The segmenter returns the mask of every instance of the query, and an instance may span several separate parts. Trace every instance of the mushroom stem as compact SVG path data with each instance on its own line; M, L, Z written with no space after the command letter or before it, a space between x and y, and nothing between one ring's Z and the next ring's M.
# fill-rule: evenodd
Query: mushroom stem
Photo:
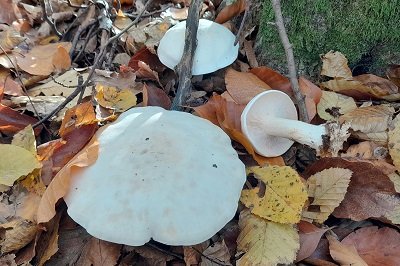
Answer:
M317 150L319 150L323 144L323 140L322 136L327 134L325 124L319 125L314 125L303 122L296 120L282 118L271 116L265 116L262 121L256 121L261 124L257 125L262 128L266 133L273 136L286 138L308 146Z

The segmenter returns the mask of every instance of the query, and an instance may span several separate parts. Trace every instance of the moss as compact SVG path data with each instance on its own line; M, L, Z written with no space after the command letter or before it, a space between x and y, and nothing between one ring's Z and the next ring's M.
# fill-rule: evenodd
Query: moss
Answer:
M400 0L299 0L295 1L289 0L281 0L283 15L290 40L293 45L295 55L299 62L301 68L308 70L313 69L319 64L319 56L331 50L341 51L349 60L350 64L356 65L367 53L377 57L375 64L382 64L380 57L389 58L382 54L380 49L395 56L395 59L399 59L400 45ZM263 13L261 17L260 34L264 56L272 64L281 64L286 61L283 49L276 28L269 23L274 21L274 15L270 1L264 0Z

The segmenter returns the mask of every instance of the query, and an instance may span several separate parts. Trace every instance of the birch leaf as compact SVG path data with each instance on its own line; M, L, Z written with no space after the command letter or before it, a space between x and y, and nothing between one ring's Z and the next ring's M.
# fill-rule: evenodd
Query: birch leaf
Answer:
M287 166L282 167L276 166L269 167L249 167L247 171L254 174L256 178L262 181L266 185L265 193L261 193L259 186L250 190L247 189L242 191L241 202L251 209L251 212L261 217L275 222L284 223L296 223L300 221L301 212L307 197L307 192L305 191L305 187L296 171Z
M288 264L293 262L296 257L296 253L300 246L299 241L299 236L296 230L292 225L288 225L267 221L252 214L247 209L241 212L239 220L240 234L237 240L238 246L238 250L246 253L237 261L237 266L250 266L254 265L273 266L279 264Z
M329 242L329 248L332 258L343 266L368 266L368 265L359 255L354 245L346 245L338 241L335 237L331 235L326 236Z
M315 174L310 177L307 181L308 191L309 197L314 198L308 209L302 213L304 220L319 222L317 223L322 223L326 220L336 207L338 207L344 198L352 175L352 170L341 168L329 168ZM319 206L319 210L315 211L315 206Z

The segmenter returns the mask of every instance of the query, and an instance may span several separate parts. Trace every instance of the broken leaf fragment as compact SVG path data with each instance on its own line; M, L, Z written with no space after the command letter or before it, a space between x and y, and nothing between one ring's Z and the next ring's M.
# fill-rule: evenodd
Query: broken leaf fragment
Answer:
M33 170L42 167L35 155L29 151L21 147L9 144L0 144L0 184L8 186L12 186L14 182L20 178L20 177L25 176L32 172Z
M304 211L302 215L303 219L312 222L314 221L319 223L323 223L340 203L344 199L352 174L351 170L343 168L329 168L315 174L308 178L307 183L309 197L313 198L308 210ZM314 211L315 206L319 206L318 210Z
M333 92L323 91L319 102L317 106L317 111L319 116L323 119L329 121L337 121L338 117L347 113L357 108L357 106L353 98Z
M122 89L120 90L115 87L100 85L102 84L96 84L96 99L101 106L110 109L114 110L117 112L123 112L132 107L136 105L137 101L136 97L131 90L127 89Z
M341 53L337 51L336 52L332 51L330 51L322 57L322 61L323 65L322 67L321 74L322 75L334 78L350 78L352 77L352 73L349 67L348 66L348 61L346 57Z
M246 189L242 191L240 200L246 207L250 208L252 213L269 220L281 223L296 223L300 221L302 209L307 198L307 194L305 187L296 171L290 167L286 166L281 167L275 166L269 167L249 167L247 170L248 174L253 173L255 177L265 184L265 192L263 193L259 186L250 190Z
M281 264L291 264L295 259L297 250L299 249L299 236L295 228L291 225L286 225L268 221L251 214L249 210L245 210L241 212L239 220L240 234L237 240L238 250L246 253L237 261L237 265L247 265L245 266L258 265L271 266Z

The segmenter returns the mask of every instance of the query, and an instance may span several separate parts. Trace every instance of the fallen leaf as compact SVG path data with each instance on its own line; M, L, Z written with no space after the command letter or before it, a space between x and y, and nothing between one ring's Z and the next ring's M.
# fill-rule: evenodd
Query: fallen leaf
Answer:
M114 110L117 112L123 112L136 105L137 103L137 98L131 90L127 89L123 89L119 90L118 88L114 87L105 86L102 84L97 84L95 90L96 88L96 93L95 97L97 101L102 107Z
M172 7L170 7L159 15L164 19L167 17L171 17L172 19L179 20L186 20L188 15L188 7L178 8Z
M97 123L96 116L91 101L89 101L80 104L70 109L66 112L59 131L60 136L63 138L75 129L81 126L86 125Z
M0 256L0 265L9 266L17 266L17 262L16 264L15 259L16 256L13 254L7 254Z
M37 217L38 223L42 223L47 222L56 214L55 210L55 206L59 199L66 195L66 194L69 189L70 176L72 175L71 172L75 171L79 168L86 167L92 164L96 161L98 153L98 143L96 138L92 138L89 144L87 145L66 164L58 173L54 178L47 188L42 198L38 208L38 212Z
M27 127L17 133L13 136L12 145L18 146L25 149L29 151L35 156L37 155L36 145L36 141L33 129L31 125L28 125Z
M300 78L299 76L299 88L302 93L305 97L305 101L308 115L310 121L314 118L317 112L317 110L316 106L319 102L322 96L322 90L317 86L310 81L305 78L301 76Z
M18 66L23 70L33 75L49 76L52 72L70 68L71 60L69 56L69 51L71 48L71 43L67 42L59 42L46 45L37 46L24 55L16 55L17 61Z
M253 98L260 93L272 88L267 84L261 80L255 75L251 73L241 72L236 71L231 68L228 68L225 74L225 78L226 88L228 92L237 104L246 104Z
M12 134L17 132L23 129L30 124L35 124L38 120L29 116L20 113L4 105L0 104L0 132L4 134ZM41 127L37 127L35 130L35 135L39 134Z
M139 69L135 72L138 77L144 79L157 81L160 86L162 86L159 80L159 77L157 72L151 69L151 68L149 65L142 61L138 61L138 65Z
M352 158L368 160L383 159L387 157L388 151L386 148L374 142L370 141L364 141L357 144L351 145L346 151L346 152L341 154L340 157L345 158Z
M392 117L395 112L394 108L388 105L378 105L374 106L360 107L349 112L339 117L339 122L342 123L346 122L350 124L351 128L356 131L360 131L364 133L368 133L381 132L386 131L392 119Z
M270 166L266 167L249 167L247 170L248 174L254 174L255 178L261 181L265 184L265 191L260 191L260 186L249 190L245 188L242 192L240 200L246 207L250 208L251 212L261 217L275 222L284 223L296 223L300 221L302 209L307 199L307 194L305 187L296 171L288 166L279 167L277 166Z
M4 237L0 240L1 252L6 253L13 251L18 250L25 246L33 240L38 230L38 226L34 222L22 219L16 219L8 223L0 225L0 230L4 232Z
M0 69L0 91L5 94L13 96L20 96L25 94L20 84L13 79L9 70L7 69Z
M264 82L271 88L282 91L289 95L289 96L293 96L293 92L291 86L290 80L286 77L274 70L270 68L263 66L255 68L254 68L250 70L250 74L251 73L255 75L261 80Z
M7 26L4 25L3 29L4 30L0 32L0 45L4 51L1 51L0 53L7 52L11 50L21 43L21 42L25 40L25 38L20 35L21 34L11 27Z
M238 266L243 265L260 265L271 266L279 264L291 264L295 259L297 250L299 249L299 236L295 228L291 225L272 222L263 219L251 214L249 210L243 210L241 213L239 218L240 234L237 240L238 246L238 250L246 253L236 262Z
M354 245L346 245L338 241L334 236L328 235L327 234L327 238L329 242L329 245L330 253L334 260L341 264L339 265L346 266L368 266L368 265L359 255Z
M41 165L34 154L27 150L23 148L14 145L6 144L0 144L0 184L8 186L12 186L14 182L20 178L29 174L35 169L41 168Z
M215 20L216 23L218 23L222 24L230 20L241 13L246 9L246 0L237 0L235 1L234 1L230 4L224 7L218 14Z
M400 172L400 115L397 115L393 121L392 125L389 129L388 134L388 143L389 153L393 161L393 163Z
M282 166L285 164L281 156L268 158L257 154L248 140L241 131L241 122L240 117L242 112L244 108L244 105L239 105L232 101L228 101L220 95L214 94L207 103L201 106L193 108L199 116L208 120L220 127L227 133L230 138L238 142L243 145L246 150L254 159L258 164L262 166L267 164L274 165L278 165Z
M152 85L147 85L146 82L143 86L143 106L158 106L163 108L167 110L169 110L171 106L171 101L167 94L161 89Z
M201 260L201 253L209 246L209 242L208 240L206 241L196 245L190 246L183 246L183 258L187 266L195 265L199 265L199 264Z
M355 221L359 221L371 218L382 218L391 213L400 203L400 197L396 192L393 184L389 177L373 164L365 161L352 161L339 158L322 158L307 168L303 174L304 178L326 169L333 167L345 168L351 170L353 174L344 199L339 206L334 210L333 215L338 218L347 218Z
M375 226L361 228L354 232L350 234L342 240L342 243L346 245L351 245L355 247L360 257L369 265L374 265L389 266L396 265L400 260L400 256L398 249L400 246L400 234L395 230L389 227L379 228Z
M117 265L117 262L120 255L121 245L119 244L109 242L105 241L92 237L86 245L79 259L76 264L77 265L87 266L94 265Z
M5 23L6 24L11 25L13 21L17 19L17 18L14 12L13 12L16 8L18 11L17 3L15 3L11 0L0 0L0 7L1 5L0 14L0 19L1 23Z
M391 65L388 70L387 72L387 76L389 80L399 87L400 87L400 65Z
M317 106L317 111L319 116L323 119L329 121L336 121L340 116L345 114L356 109L357 106L353 98L336 93L335 92L323 91L320 101Z
M157 72L161 72L166 68L160 61L157 55L151 52L147 47L143 47L143 48L136 52L130 59L128 66L134 70L134 71L138 71L140 69L139 62L140 61L144 62L146 64L152 69Z
M348 66L348 61L346 57L341 53L337 51L336 52L332 51L329 51L328 53L321 57L323 65L322 67L321 74L322 75L334 78L350 78L352 77L352 73L349 67Z
M217 242L210 246L206 249L203 252L203 257L200 266L216 266L222 264L227 266L232 265L230 262L230 255L229 250L224 241L223 239L221 242ZM216 261L217 263L213 262Z
M300 248L298 252L297 253L296 262L297 262L309 257L316 249L321 238L324 234L329 228L320 228L308 222L304 221L299 221L301 222L297 225L299 230L300 244Z
M52 223L52 226L50 230L48 228L47 230L49 234L49 239L47 244L46 247L41 255L42 256L38 256L39 260L39 266L43 266L53 255L57 253L58 249L59 229L60 220L62 215L62 213L58 213Z
M336 207L338 207L344 198L353 172L344 168L328 168L309 177L307 180L308 195L312 200L307 210L303 211L302 216L303 220L307 220L311 222L323 223L329 216L333 212ZM316 205L319 208L316 210Z
M62 96L20 96L16 97L12 97L11 100L12 104L22 107L13 109L21 109L32 112L35 116L37 112L37 116L43 117L49 114L65 101L66 98ZM61 122L65 112L65 107L57 115L53 116L52 121ZM69 103L66 108L72 107L72 103Z

